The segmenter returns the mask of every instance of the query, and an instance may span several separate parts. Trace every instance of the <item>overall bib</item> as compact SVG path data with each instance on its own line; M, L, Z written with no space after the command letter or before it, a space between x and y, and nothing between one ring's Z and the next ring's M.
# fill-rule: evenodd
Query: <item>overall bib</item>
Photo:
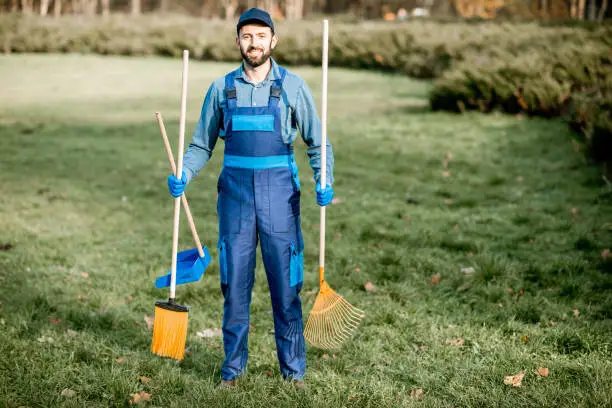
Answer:
M253 287L257 245L259 240L271 297L274 321L277 354L282 375L300 380L305 374L306 358L300 293L303 277L303 240L300 227L300 197L299 182L292 146L283 143L279 102L282 95L282 84L286 71L280 67L281 77L273 82L267 107L237 107L235 76L233 72L225 76L226 111L224 115L225 143L224 164L218 183L219 251L221 288L224 296L223 334L225 358L221 371L223 380L230 380L244 373L248 357L248 341L251 295Z

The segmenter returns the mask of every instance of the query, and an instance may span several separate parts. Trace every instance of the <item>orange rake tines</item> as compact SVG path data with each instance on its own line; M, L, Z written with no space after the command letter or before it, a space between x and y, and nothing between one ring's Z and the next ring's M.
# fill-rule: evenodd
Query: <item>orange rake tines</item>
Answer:
M332 349L340 347L343 343L351 337L352 333L358 326L361 320L365 315L363 311L353 306L343 297L337 293L324 281L320 286L320 290L310 314L304 332L304 336L313 346L324 349Z
M320 211L321 217L320 228L319 291L304 330L305 339L313 346L325 349L337 348L352 335L353 331L357 328L361 320L366 315L363 311L353 306L340 295L335 292L324 280L325 242L325 215L326 206L321 206ZM327 102L328 27L328 20L323 20L323 52L322 116L321 169L320 184L324 189L326 185L326 136Z

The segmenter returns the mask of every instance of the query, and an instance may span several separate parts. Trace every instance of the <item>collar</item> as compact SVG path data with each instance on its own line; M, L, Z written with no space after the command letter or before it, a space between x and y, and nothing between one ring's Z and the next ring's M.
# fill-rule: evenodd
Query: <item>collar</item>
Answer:
M276 79L280 79L280 75L278 65L274 59L270 57L271 64L271 68L267 76L261 83L265 83L276 80ZM236 74L236 78L241 78L245 83L253 84L246 74L243 67L244 61L237 70Z

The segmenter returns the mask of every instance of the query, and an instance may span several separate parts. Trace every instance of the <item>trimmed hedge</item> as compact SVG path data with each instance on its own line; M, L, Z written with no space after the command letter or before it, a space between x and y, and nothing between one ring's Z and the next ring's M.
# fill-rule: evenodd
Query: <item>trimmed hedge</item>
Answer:
M445 21L415 20L406 22L333 22L330 27L329 62L331 66L390 71L420 78L436 78L430 100L431 108L458 111L475 109L485 112L497 109L507 112L551 117L564 116L573 128L582 133L596 160L612 161L612 149L607 148L612 138L610 95L612 91L612 26L608 24L560 25L544 25L532 22ZM20 14L0 16L0 49L6 53L42 52L49 53L69 52L126 55L155 55L179 57L184 49L189 49L193 59L239 62L239 55L233 46L235 34L235 22L203 20L179 15L146 15L139 17L113 15L107 18L87 18L80 16L64 16L58 20ZM276 29L281 38L274 55L279 63L294 65L321 65L321 23L317 21L279 22Z

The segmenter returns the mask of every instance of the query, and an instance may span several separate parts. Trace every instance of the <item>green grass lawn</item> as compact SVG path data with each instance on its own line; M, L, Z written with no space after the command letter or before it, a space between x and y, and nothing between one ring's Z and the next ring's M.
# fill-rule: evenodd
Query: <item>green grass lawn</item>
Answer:
M222 298L219 287L215 182L221 167L223 145L220 141L211 161L186 191L202 240L215 258L200 282L177 287L177 300L190 306L187 357L180 364L149 353L152 332L146 321L153 316L155 301L167 299L167 291L154 289L154 279L167 271L171 258L173 202L165 186L169 168L153 112L162 111L175 150L177 143L181 64L180 59L132 59L69 55L55 56L0 56L0 209L0 407L89 407L128 406L136 394L151 397L140 405L167 407L219 406L228 407L401 407L595 407L612 406L612 253L612 190L577 150L565 123L501 115L431 113L426 106L429 84L398 76L332 69L329 78L329 136L336 153L336 203L327 210L326 275L331 286L368 314L354 336L341 350L331 352L308 347L307 391L296 390L282 382L275 355L271 306L262 262L258 260L252 308L249 371L236 391L216 390L223 356L221 337L203 338L196 333L221 326ZM304 313L310 312L317 284L319 214L303 142L295 144L302 185L302 211L305 253ZM187 133L189 142L208 84L235 65L191 62ZM309 84L320 103L320 69L296 68ZM180 250L193 247L186 221L181 224ZM524 372L521 387L504 384L504 377ZM548 376L536 375L537 368L548 368Z

